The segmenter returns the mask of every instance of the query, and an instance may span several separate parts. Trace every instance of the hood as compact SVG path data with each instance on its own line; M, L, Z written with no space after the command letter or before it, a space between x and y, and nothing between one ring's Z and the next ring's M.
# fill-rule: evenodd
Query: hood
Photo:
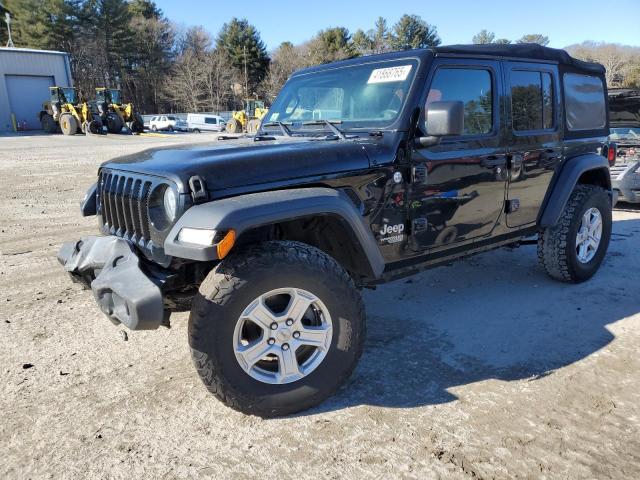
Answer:
M105 162L101 167L163 177L174 180L182 194L188 192L188 178L197 174L205 180L207 190L214 192L226 189L249 185L286 183L297 178L315 178L321 180L323 176L369 167L369 161L364 148L365 140L315 140L308 138L284 138L271 141L254 142L252 137L241 137L234 140L220 140L210 144L185 145L149 150Z

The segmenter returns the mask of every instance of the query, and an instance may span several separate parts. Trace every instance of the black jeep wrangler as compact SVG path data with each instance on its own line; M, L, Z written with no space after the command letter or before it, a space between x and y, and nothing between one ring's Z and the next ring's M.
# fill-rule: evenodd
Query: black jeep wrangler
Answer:
M134 329L154 329L169 323L170 312L190 310L188 335L195 367L209 391L234 409L264 417L287 414L312 407L332 395L351 374L361 354L365 335L365 309L358 291L471 254L537 237L539 262L551 277L566 282L582 282L596 273L607 249L612 228L611 185L607 159L600 154L609 134L607 92L602 65L580 62L565 52L533 45L487 45L442 47L357 58L301 70L292 75L273 104L255 137L220 138L214 144L150 150L104 163L81 205L82 215L96 215L101 234L63 245L58 258L72 277L90 287L100 308L112 321Z

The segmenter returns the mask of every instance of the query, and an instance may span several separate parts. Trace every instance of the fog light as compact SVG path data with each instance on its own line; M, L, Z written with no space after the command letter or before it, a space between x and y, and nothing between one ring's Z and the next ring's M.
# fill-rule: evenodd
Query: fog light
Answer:
M181 243L186 243L205 246L212 246L216 234L215 230L200 229L188 228L181 228L181 229L178 235L178 241Z

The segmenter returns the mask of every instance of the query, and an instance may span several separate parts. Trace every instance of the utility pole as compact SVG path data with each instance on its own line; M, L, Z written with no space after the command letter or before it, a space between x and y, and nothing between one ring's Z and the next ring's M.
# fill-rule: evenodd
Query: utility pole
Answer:
M15 48L15 46L12 39L11 28L11 18L9 12L5 12L5 21L7 25L8 31L8 40L6 46L8 48Z
M247 59L246 46L247 45L243 46L244 60L244 67L245 87L245 95L248 99L249 96L248 89L248 85L247 64Z

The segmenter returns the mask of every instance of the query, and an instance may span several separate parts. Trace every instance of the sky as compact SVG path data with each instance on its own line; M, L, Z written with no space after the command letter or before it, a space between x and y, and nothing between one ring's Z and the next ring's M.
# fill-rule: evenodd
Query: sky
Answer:
M155 0L170 20L186 26L201 25L215 36L225 22L234 17L245 18L257 28L268 49L273 51L282 41L290 41L296 44L306 41L322 29L333 26L344 26L352 33L361 28L366 31L372 28L377 17L384 16L391 27L403 13L420 15L427 22L436 26L443 44L470 43L473 35L483 29L493 31L497 38L517 39L526 33L541 33L550 37L550 46L560 48L587 40L602 41L640 46L640 0L537 0L529 1L507 0L451 0L445 1L421 0L368 0L364 1L334 0L276 0L244 0L227 2L223 0Z

